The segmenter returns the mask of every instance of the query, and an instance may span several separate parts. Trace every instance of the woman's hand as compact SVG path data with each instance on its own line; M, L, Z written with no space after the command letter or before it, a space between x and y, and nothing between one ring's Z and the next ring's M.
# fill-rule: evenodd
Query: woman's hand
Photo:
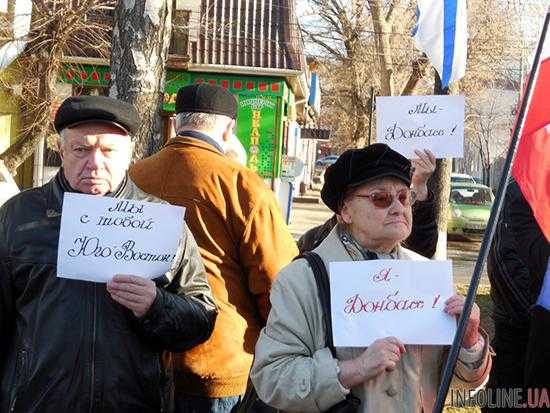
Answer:
M479 340L480 310L478 306L474 302L470 315L462 343L462 347L469 348L475 345ZM465 298L462 296L457 294L446 300L444 310L447 314L455 316L459 319L464 309Z
M377 376L385 371L390 371L394 370L402 355L406 351L404 345L396 337L387 337L375 341L357 358L350 360L339 362L340 372L339 379L343 386L350 389Z
M418 159L413 159L411 162L414 168L412 179L412 189L416 192L418 201L425 201L428 196L427 182L435 170L436 164L436 159L432 152L428 150L420 151L415 149L415 153L418 157Z

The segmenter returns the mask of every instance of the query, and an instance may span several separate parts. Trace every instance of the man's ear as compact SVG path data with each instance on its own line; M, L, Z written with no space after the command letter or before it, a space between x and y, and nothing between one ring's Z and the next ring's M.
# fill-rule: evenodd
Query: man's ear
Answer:
M170 139L176 136L177 134L176 129L176 125L175 116L171 116L169 119L169 136L168 138Z
M224 131L222 136L224 142L228 142L231 139L235 125L236 124L234 119L232 119L227 125L226 129Z
M129 134L128 138L132 140L131 141L129 145L129 151L128 155L129 157L128 164L134 163L133 162L133 155L135 147L135 142Z
M59 137L56 139L56 143L55 145L61 159L62 161L64 157L64 156L62 144L62 140L61 137Z

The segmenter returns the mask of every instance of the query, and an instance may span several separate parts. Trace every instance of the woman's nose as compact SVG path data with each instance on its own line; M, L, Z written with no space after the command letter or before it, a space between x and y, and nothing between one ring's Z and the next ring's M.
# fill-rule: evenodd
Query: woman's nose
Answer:
M404 213L406 208L400 201L398 196L394 196L392 203L390 206L389 212L393 214L395 214Z

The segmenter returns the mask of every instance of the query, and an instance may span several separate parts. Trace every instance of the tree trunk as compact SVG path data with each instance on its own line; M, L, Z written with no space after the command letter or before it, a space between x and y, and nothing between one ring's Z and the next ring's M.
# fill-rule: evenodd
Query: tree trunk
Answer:
M438 159L436 163L436 169L428 184L429 188L433 191L435 198L436 218L439 236L436 251L434 258L442 260L447 258L447 231L448 209L450 190L450 178L452 166L452 161L449 159ZM441 81L436 71L435 77L434 94L439 95L448 94L441 89Z
M366 114L358 114L356 122L356 126L354 132L353 141L356 148L363 148L367 146L368 140L368 126L367 128L368 120Z
M439 236L435 256L436 259L446 259L447 225L447 219L450 189L450 178L452 166L452 161L449 159L438 159L436 162L436 168L434 173L429 182L429 188L433 191L435 199L436 219Z
M171 33L171 18L172 0L122 0L117 3L115 10L110 68L111 72L110 96L129 102L135 106L140 116L141 124L138 134L134 139L136 146L134 152L134 159L139 159L152 154L163 146L161 113L164 95L165 69Z
M33 82L27 82L23 84L22 93L21 116L21 124L20 133L16 142L0 155L0 159L4 162L8 170L14 175L17 168L34 152L36 145L52 131L50 116L50 110L59 71L59 57L46 52L41 54L38 58L31 61L37 63L28 69L41 74L41 76L37 76Z
M374 31L378 48L380 69L381 81L381 96L394 96L394 86L393 65L391 41L390 36L392 32L392 27L386 20L383 14L383 5L381 0L370 0L368 1L371 11Z
M487 157L486 162L487 160L487 168L486 166L487 172L487 179L485 185L490 186L491 178L491 164L490 145L490 138L488 137L486 141Z

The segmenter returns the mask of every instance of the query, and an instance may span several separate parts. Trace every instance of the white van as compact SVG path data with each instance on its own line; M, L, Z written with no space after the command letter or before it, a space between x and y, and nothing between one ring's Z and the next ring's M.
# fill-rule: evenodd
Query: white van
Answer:
M458 173L451 173L451 183L471 183L476 184L475 180L471 175Z

